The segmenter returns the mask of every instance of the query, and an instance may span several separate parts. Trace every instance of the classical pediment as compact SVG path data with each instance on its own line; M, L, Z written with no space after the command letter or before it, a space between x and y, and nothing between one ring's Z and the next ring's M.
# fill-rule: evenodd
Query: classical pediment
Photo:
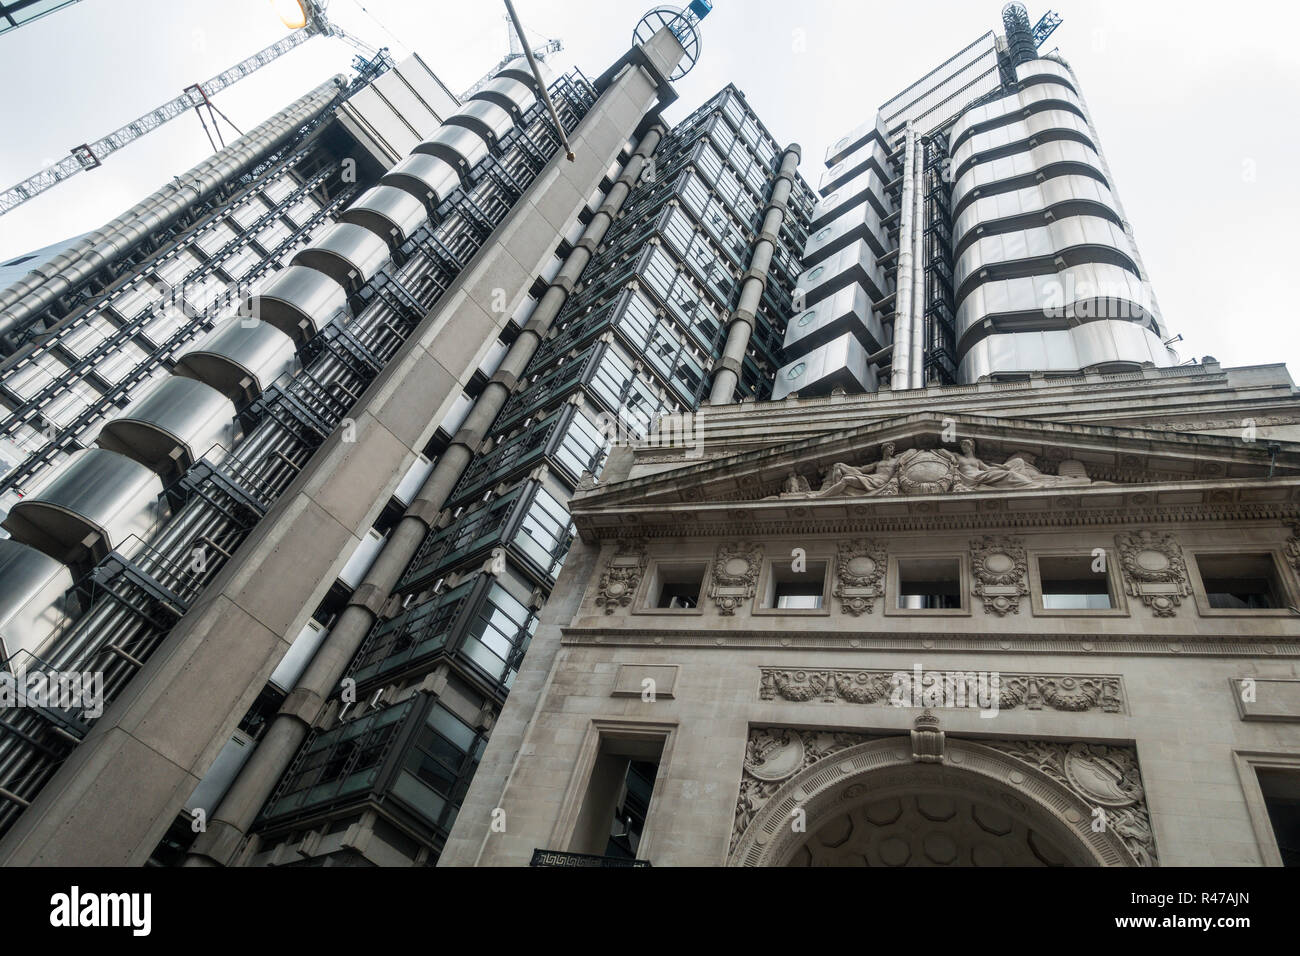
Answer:
M1126 501L1176 503L1188 508L1255 499L1289 505L1300 485L1300 445L1286 442L1271 446L1220 437L1014 419L921 413L738 454L692 442L687 435L674 447L655 445L623 451L604 482L584 484L572 506L580 530L618 520L636 526L639 512L649 524L675 521L701 506L717 505L724 511L810 521L814 515L958 514L973 511L1067 509L1078 499L1115 506Z

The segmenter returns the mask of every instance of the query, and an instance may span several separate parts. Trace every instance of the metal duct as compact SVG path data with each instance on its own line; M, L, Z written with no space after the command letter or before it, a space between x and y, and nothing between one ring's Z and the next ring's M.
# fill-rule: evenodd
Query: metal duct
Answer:
M893 332L893 351L891 371L891 389L909 388L910 382L912 336L911 329L913 284L912 280L914 252L911 236L914 210L914 142L910 121L904 131L904 165L902 177L902 194L900 202L900 225L898 239L899 250L895 284L895 314Z
M913 187L914 208L912 226L913 240L913 289L911 301L911 338L909 388L924 388L925 322L924 195L925 147L919 133L914 133L913 168L915 180Z
M196 203L208 197L226 183L282 146L302 125L329 108L339 88L347 83L340 73L220 152L209 158L33 272L0 294L0 337L22 328L66 293L151 234L166 227Z

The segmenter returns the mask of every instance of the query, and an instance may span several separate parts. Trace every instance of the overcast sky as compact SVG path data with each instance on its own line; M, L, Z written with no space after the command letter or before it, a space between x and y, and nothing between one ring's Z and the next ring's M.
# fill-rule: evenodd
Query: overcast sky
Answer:
M1228 366L1290 361L1293 376L1300 371L1300 323L1290 296L1300 218L1300 137L1295 117L1300 96L1300 59L1295 50L1300 5L1256 2L1236 15L1222 4L1105 0L1060 0L1064 23L1044 49L1058 48L1078 75L1169 328L1184 334L1183 357L1213 355ZM0 38L0 188L6 188L61 157L74 145L96 139L286 34L267 0L85 0ZM719 0L703 27L703 55L696 69L677 85L682 98L667 115L678 119L728 82L738 85L777 139L804 145L803 175L816 184L827 145L874 113L878 105L987 30L1000 28L1000 1L942 0L896 4L847 0ZM191 113L0 219L0 261L96 228L211 152L198 119ZM398 58L414 49L458 93L491 68L508 50L502 7L496 0L332 0L329 15L373 46L389 46ZM649 0L515 0L523 23L539 37L560 37L567 49L552 62L596 76L625 49ZM316 38L215 98L218 106L245 131L335 73L348 70L354 52L340 40ZM1048 8L1030 4L1034 21Z

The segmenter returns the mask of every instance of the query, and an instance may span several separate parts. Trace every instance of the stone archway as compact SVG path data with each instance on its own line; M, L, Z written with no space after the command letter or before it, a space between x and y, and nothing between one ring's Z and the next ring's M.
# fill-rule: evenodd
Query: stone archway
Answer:
M790 777L757 812L736 843L728 865L745 866L824 865L1031 865L1136 866L1138 861L1113 828L1093 832L1094 805L1041 770L996 749L971 741L947 738L941 762L917 762L911 739L899 736L868 741L828 755ZM791 825L797 809L803 811L803 831Z

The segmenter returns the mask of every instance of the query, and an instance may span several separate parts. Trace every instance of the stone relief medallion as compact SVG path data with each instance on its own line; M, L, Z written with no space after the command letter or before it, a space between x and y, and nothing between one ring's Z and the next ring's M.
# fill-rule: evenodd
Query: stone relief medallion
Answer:
M617 609L629 605L644 573L647 564L646 543L643 539L621 544L611 557L599 582L595 599L596 606L603 608L606 614L612 614Z
M883 579L887 566L884 545L864 538L837 543L836 577L832 593L840 600L841 612L856 616L873 612L875 600L883 595Z
M899 488L902 493L908 495L923 495L945 493L952 489L956 472L955 463L950 453L945 456L933 451L914 450L903 455L898 469L897 478Z
M730 616L743 603L753 598L761 566L762 546L746 542L719 546L715 559L709 595L715 600L721 614Z
M1185 563L1180 548L1171 534L1144 530L1116 535L1116 541L1128 596L1138 598L1158 616L1173 617L1183 598L1191 594Z
M1026 575L1028 569L1027 556L1020 540L1006 537L987 536L972 542L972 571L975 583L972 593L983 601L985 612L1001 616L1019 612L1020 598L1028 594Z
M1042 825L1076 837L1080 863L1089 858L1104 865L1157 865L1157 854L1135 748L1062 740L962 740L946 735L934 720L914 726L911 740L903 733L887 737L785 728L750 728L737 802L729 854L732 865L780 864L800 839L787 825L791 808L805 808L810 833L841 812L838 808L882 792L887 796L863 809L864 823L888 827L901 815L896 796L935 784L933 771L922 773L921 768L937 763L954 768L952 792L986 798L1022 818L1029 829L1042 832ZM944 794L916 795L937 813L944 805ZM928 738L917 747L917 733ZM899 853L897 863L905 862L907 854ZM931 812L926 821L942 819Z

